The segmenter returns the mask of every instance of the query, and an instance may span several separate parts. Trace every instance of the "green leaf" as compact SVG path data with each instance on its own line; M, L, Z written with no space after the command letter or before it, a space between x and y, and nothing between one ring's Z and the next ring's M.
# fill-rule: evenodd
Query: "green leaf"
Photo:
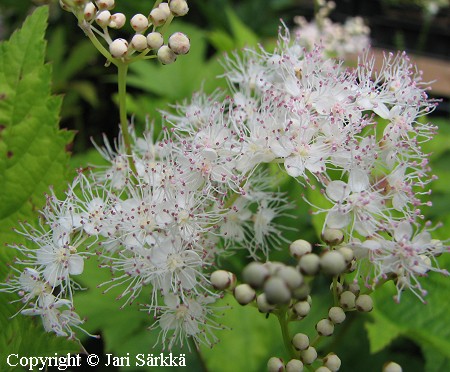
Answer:
M236 41L236 45L238 48L249 47L254 46L258 44L259 40L258 36L239 19L235 13L230 9L232 8L227 8L225 12L229 22L234 38Z
M44 37L48 14L48 7L40 7L25 21L22 29L15 32L9 41L0 43L0 245L0 258L2 262L11 262L15 251L4 244L22 242L21 237L11 229L17 225L19 219L33 221L37 216L36 210L42 207L45 201L45 195L50 185L54 186L56 192L61 191L66 184L67 166L69 156L65 149L67 144L72 140L72 133L58 130L61 97L51 96L51 66L44 64L45 46ZM79 347L73 342L62 340L44 332L39 319L33 319L19 315L10 319L20 308L19 304L9 304L18 298L14 295L0 294L0 325L2 332L0 336L0 349L4 353L18 353L22 355L52 355L56 352L78 351ZM4 280L10 269L3 264L0 268L0 280ZM7 370L3 357L0 363L0 370Z
M427 358L438 355L443 364L450 358L450 314L448 306L448 298L444 295L450 291L450 281L443 275L436 273L431 273L423 282L424 287L429 291L426 297L427 304L423 304L410 292L403 293L399 305L391 299L396 292L394 285L385 285L374 293L373 323L366 325L371 346L371 352L377 352L386 346L394 339L400 336L408 338L420 346L424 352L427 359L427 365L434 364ZM440 260L441 267L448 267L450 263L449 257L442 256ZM428 352L433 349L433 353Z
M278 322L276 317L272 315L266 319L265 315L258 312L256 308L249 306L242 306L237 304L233 297L229 296L222 299L223 305L231 304L232 308L225 311L225 316L218 320L230 329L228 330L218 331L216 335L221 341L211 349L204 347L200 348L208 370L217 372L226 371L262 371L266 369L267 360L272 356L284 356L283 340Z

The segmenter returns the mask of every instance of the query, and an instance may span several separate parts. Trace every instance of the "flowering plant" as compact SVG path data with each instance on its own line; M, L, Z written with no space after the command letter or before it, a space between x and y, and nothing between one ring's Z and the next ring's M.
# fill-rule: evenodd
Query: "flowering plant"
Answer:
M362 54L356 68L350 68L326 55L329 51L317 44L307 49L300 43L302 32L292 35L284 24L280 27L276 49L247 48L223 59L224 75L229 91L202 92L164 112L164 130L157 134L151 121L141 135L127 118L126 81L130 64L152 58L169 65L190 51L190 39L181 31L166 35L170 23L190 10L185 0L156 1L148 16L138 13L129 20L134 33L130 40L111 37L110 32L125 25L126 17L121 13L111 13L115 1L60 0L61 6L75 15L82 30L108 62L117 68L120 133L114 144L95 145L107 165L80 169L65 191L50 190L38 222L21 222L8 245L15 258L1 290L14 295L20 306L15 315L40 316L45 331L74 340L97 331L84 330L89 324L78 311L77 299L83 298L85 267L94 263L95 270L108 273L96 284L105 294L116 293L121 308L132 304L156 338L147 348L202 350L214 346L230 328L224 324L231 307L238 306L229 293L242 305L251 304L280 325L285 363L278 356L266 355L268 370L339 370L341 359L320 343L355 311L370 312L374 306L371 294L383 285L395 284L394 301L402 302L406 290L424 302L426 291L421 279L431 272L449 275L436 258L449 250L444 240L432 239L432 223L424 223L422 207L430 206L429 183L433 180L428 155L422 146L434 136L437 128L423 119L438 103L429 97L419 72L404 53L385 55L382 69L376 71L369 50ZM315 247L285 222L295 216L297 207L310 209L321 240ZM315 309L314 283L325 278L330 282L330 306ZM234 255L252 263L223 270ZM281 190L280 173L295 185L290 193ZM45 15L43 9L29 21L43 29ZM276 250L290 252L284 263L270 259ZM302 329L303 319L313 319L314 331ZM8 90L5 94L6 105L14 105ZM14 39L4 47L15 51ZM390 363L385 370L396 370L398 364ZM30 68L30 81L37 72ZM26 38L26 30L16 36ZM68 138L57 131L55 137Z

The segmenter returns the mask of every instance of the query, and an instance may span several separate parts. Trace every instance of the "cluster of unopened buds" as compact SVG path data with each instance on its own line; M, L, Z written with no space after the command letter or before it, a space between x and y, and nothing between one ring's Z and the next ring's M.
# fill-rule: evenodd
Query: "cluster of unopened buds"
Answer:
M177 56L187 54L190 48L190 39L184 34L178 31L172 34L165 44L164 37L164 32L174 17L180 17L186 15L189 10L186 0L171 0L167 2L157 1L148 15L136 14L130 19L130 24L135 33L129 41L123 38L112 39L109 33L109 29L120 29L126 25L126 16L122 13L110 13L115 6L115 0L101 0L93 2L85 0L59 0L62 8L73 13L77 18L80 26L88 36L100 35L107 43L110 55L114 58L129 61L135 52L139 52L139 59L157 57L162 64L169 64L175 62ZM95 23L100 29L95 27Z
M290 343L288 347L295 356L285 364L281 358L275 357L270 358L267 365L269 372L277 372L284 371L293 372L302 371L305 365L315 367L315 371L324 372L334 372L340 370L341 360L334 352L330 352L322 357L319 356L320 350L317 346L321 338L332 336L336 327L346 320L346 312L357 311L361 313L372 312L374 304L369 292L363 294L358 283L354 281L346 283L344 275L355 270L355 258L352 250L343 244L343 232L336 229L326 229L321 237L326 246L320 255L313 253L313 246L302 238L291 243L289 248L290 254L296 261L296 266L291 266L280 262L268 261L264 263L255 261L247 265L242 272L243 284L237 284L236 274L223 270L217 270L211 274L211 283L216 289L232 291L233 295L238 303L242 305L254 305L260 313L276 315L281 321L290 322L301 321L310 314L313 304L310 284L316 276L321 274L333 279L330 289L333 293L334 305L328 309L327 316L319 320L315 326L315 335L311 337L304 333L297 333L291 338L287 335ZM391 362L385 366L384 371L391 371L392 365L397 363Z

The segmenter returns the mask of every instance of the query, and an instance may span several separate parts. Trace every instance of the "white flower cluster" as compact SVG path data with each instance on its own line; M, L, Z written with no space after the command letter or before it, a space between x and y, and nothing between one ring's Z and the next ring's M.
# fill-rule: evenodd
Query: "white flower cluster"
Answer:
M329 56L344 58L351 54L359 54L368 49L370 42L370 31L369 27L365 25L364 20L360 17L351 17L346 20L344 24L334 23L328 16L335 6L334 2L319 1L320 9L316 14L315 19L309 22L302 16L295 16L294 21L298 26L295 30L298 35L298 43L309 50L313 49L315 45L321 44L325 53Z
M276 163L301 184L321 191L330 207L315 210L326 215L324 228L343 229L348 244L361 260L372 263L370 271L359 270L369 281L391 276L396 277L399 291L409 288L423 295L417 277L436 269L434 257L448 249L442 243L432 240L427 229L419 229L421 198L430 179L427 155L421 149L421 143L431 138L436 128L420 119L434 108L435 103L428 99L418 75L405 54L386 55L381 71L374 71L374 61L366 55L354 70L344 68L341 63L325 57L320 46L308 51L281 29L277 48L273 53L262 50L248 50L227 59L225 76L231 89L231 97L216 91L211 97L199 92L191 101L176 106L176 113L165 113L167 126L161 139L154 142L152 130L139 137L132 132L132 154L128 156L122 135L114 147L108 144L99 150L110 165L91 174L80 172L62 201L52 194L42 214L44 222L40 230L25 225L21 233L30 241L30 246L15 246L27 258L18 260L16 264L26 266L5 284L3 290L18 293L25 304L21 313L41 315L46 329L61 335L73 335L71 327L78 327L81 321L73 309L73 291L80 288L71 278L82 273L86 256L95 253L100 256L101 266L111 269L114 278L102 285L121 288L125 304L140 296L139 302L147 302L146 310L156 318L152 328L159 328L161 342L170 348L176 343L183 345L187 337L209 345L218 341L211 331L221 327L215 320L213 304L218 297L208 277L217 256L232 253L235 247L245 248L254 258L286 243L275 218L288 215L289 204L283 194L269 191L273 176L263 168L265 163Z
M95 1L85 0L59 0L62 8L73 13L77 18L80 26L88 36L95 37L95 34L101 37L108 44L109 52L113 58L128 59L136 52L140 53L138 58L144 58L147 54L149 58L157 57L162 64L174 63L178 55L188 54L190 47L189 37L179 31L169 37L167 44L164 44L163 28L172 22L172 18L186 15L189 10L186 0L171 0L167 2L157 1L154 8L150 11L149 15L137 14L130 19L130 24L135 33L130 41L120 38L112 39L109 33L109 29L121 29L126 23L126 16L122 13L110 13L115 6L115 0L99 0ZM94 22L99 28L95 27Z

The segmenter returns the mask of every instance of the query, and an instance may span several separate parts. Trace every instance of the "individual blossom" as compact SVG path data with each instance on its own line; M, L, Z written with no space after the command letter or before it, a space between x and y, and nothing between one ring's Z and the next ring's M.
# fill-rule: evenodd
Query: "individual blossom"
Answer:
M183 346L187 343L189 348L188 338L192 338L196 346L205 345L210 347L217 343L218 339L214 333L215 330L224 329L215 319L217 310L214 306L217 296L210 296L200 295L193 297L187 297L182 299L177 295L173 294L169 294L164 297L165 306L160 306L157 321L152 328L160 327L159 341L170 350L176 345Z
M419 278L427 276L430 271L438 272L445 275L449 274L447 270L438 268L435 257L449 250L441 241L432 239L430 231L426 229L421 229L414 227L411 222L404 220L397 223L393 223L390 228L385 232L389 235L383 234L379 234L363 242L352 241L351 245L360 259L367 259L373 264L374 270L372 280L376 284L379 280L394 276L397 289L396 301L400 301L401 294L404 290L409 289L422 300L427 292L423 289ZM368 278L372 275L368 273Z

